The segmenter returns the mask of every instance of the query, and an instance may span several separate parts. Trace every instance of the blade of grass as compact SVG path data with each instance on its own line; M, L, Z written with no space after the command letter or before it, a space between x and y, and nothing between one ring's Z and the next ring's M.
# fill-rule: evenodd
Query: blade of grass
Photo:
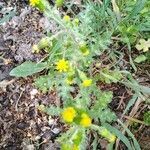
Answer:
M128 128L118 119L117 122L118 120L118 122L125 130L132 139L133 141L135 150L141 150L140 146L137 140L136 140L134 136Z
M113 10L116 15L118 22L122 21L121 20L121 17L119 7L118 8L117 4L115 0L111 0L113 8Z
M126 108L125 109L122 115L122 117L128 112L131 107L132 105L133 107L133 105L137 99L138 98L137 94L134 94L130 100L129 101Z
M117 129L118 128L113 127L107 123L105 123L104 126L111 132L115 135L127 146L128 150L133 150L132 146L131 146L130 142L125 135L121 134L123 133Z
M132 19L132 17L136 16L144 7L146 2L148 1L146 0L137 0L137 1L134 7L131 12L126 18L126 20Z

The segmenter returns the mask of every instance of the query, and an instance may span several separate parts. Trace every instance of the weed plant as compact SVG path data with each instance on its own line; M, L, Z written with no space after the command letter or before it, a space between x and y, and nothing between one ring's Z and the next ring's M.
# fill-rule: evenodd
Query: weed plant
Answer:
M126 130L132 138L130 140L119 131L119 129L112 127L112 122L117 121L117 117L114 112L111 111L108 105L112 100L113 96L112 92L107 90L105 91L100 90L98 83L101 82L106 84L115 83L123 83L134 91L136 98L150 92L149 88L141 86L132 78L131 73L127 70L120 70L118 63L114 63L114 60L118 61L117 51L112 49L112 45L119 44L127 46L127 49L132 67L136 70L136 66L132 60L131 54L132 52L131 47L143 50L144 60L148 59L145 53L149 53L150 41L149 37L150 21L150 2L147 0L139 0L135 1L131 0L126 1L122 0L114 1L116 0L92 1L84 1L78 14L70 13L63 15L60 10L61 7L72 7L72 2L60 0L56 0L55 6L51 6L46 0L30 0L30 4L34 7L38 8L47 18L56 22L57 26L57 33L49 33L32 47L34 53L39 53L44 50L47 55L39 62L34 62L28 61L13 69L10 73L10 75L18 77L24 77L35 74L45 69L47 73L38 77L35 81L35 86L43 92L46 92L52 90L56 91L59 97L63 102L62 106L49 106L39 105L38 109L52 116L59 116L62 122L68 125L68 130L59 137L58 140L60 142L62 150L85 150L88 144L87 142L89 133L92 131L96 131L99 136L106 139L108 142L108 148L113 150L113 146L117 138L121 140L126 145L127 149L132 150L134 149L139 150L140 146L130 131ZM110 60L113 64L103 65L104 60L99 59L103 54L107 55L107 60ZM96 138L94 139L92 145L92 149L95 150L98 144ZM125 113L130 109L131 103L129 103ZM120 126L126 129L122 122L119 121ZM121 56L121 52L118 52L119 55ZM136 60L135 62L140 62Z

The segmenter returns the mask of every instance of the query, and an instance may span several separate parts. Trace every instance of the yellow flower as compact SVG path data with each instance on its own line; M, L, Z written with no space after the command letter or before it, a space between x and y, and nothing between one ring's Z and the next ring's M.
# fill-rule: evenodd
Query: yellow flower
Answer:
M62 117L64 121L69 123L73 122L73 120L76 116L76 110L72 107L68 107L67 109L66 107L62 113Z
M111 134L109 138L109 142L111 143L115 142L116 138L116 136L112 134Z
M70 20L70 16L66 15L63 17L63 20L66 22L70 22L71 18Z
M34 6L39 4L40 2L40 0L30 0L30 5Z
M83 113L81 116L80 126L81 125L84 127L89 127L91 124L91 119L87 114Z
M69 69L69 62L64 59L59 60L56 64L56 69L60 72L67 72Z
M74 144L72 150L79 150L79 146L75 145Z
M91 86L92 82L92 80L90 79L85 79L82 84L84 87L88 87Z

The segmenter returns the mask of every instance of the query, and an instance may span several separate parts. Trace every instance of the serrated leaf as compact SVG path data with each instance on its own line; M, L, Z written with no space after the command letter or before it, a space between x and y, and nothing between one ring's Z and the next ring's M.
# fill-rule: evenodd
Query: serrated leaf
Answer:
M100 80L109 84L113 82L116 83L120 80L121 80L122 76L121 72L117 70L114 70L114 71L107 69L109 68L105 68L101 70L103 71L100 72L99 80Z
M54 82L52 81L54 81L53 78L52 78L48 75L45 75L41 76L35 79L35 86L44 93L45 93L52 87L53 87Z
M36 63L31 61L27 61L23 63L19 66L18 66L12 70L11 71L9 74L11 75L9 76L22 77L26 77L33 74L41 71L47 67L47 63Z
M147 58L145 55L140 55L133 60L137 63L139 63L144 62Z
M62 110L61 108L53 106L52 104L51 106L50 106L45 109L45 113L46 113L51 116L59 116Z
M116 116L113 112L112 113L110 109L106 109L107 110L103 110L101 113L101 114L98 115L100 119L101 122L111 122L115 120L116 120L117 117Z

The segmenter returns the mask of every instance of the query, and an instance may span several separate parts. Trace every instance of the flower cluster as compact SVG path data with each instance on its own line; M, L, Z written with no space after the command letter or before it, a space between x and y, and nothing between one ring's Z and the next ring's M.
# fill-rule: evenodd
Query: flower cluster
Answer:
M91 125L91 121L92 121L90 117L89 118L88 114L84 113L80 114L77 110L74 110L76 109L72 107L68 107L64 109L62 113L62 117L65 122L69 123L73 123L73 122L78 124L78 121L76 122L76 118L78 120L78 118L80 118L79 126L80 124L82 127L86 127L85 128L90 126Z
M41 49L50 54L42 63L45 61L47 66L43 68L48 70L48 75L43 77L40 81L38 85L47 89L53 87L61 93L59 96L64 100L68 98L66 103L63 103L63 108L56 107L59 109L51 107L52 111L43 105L40 105L38 109L46 113L48 112L52 113L54 108L57 113L53 115L61 116L62 120L67 124L71 126L69 132L62 139L62 150L80 150L82 138L85 138L85 136L87 129L92 129L92 120L95 116L97 120L100 119L99 107L103 107L103 102L102 100L97 103L93 101L99 99L99 94L95 94L97 92L96 81L94 76L88 74L87 68L90 68L90 62L92 62L93 56L93 48L88 40L81 37L79 32L77 35L74 35L78 30L82 24L78 18L73 18L68 15L59 15L58 8L62 6L65 2L64 0L55 0L55 9L48 5L48 0L29 0L31 5L43 11L48 18L51 18L57 22L61 30L61 26L63 27L63 31L49 37L48 36L41 39L37 44L33 45L32 49L34 53L39 53ZM112 134L104 127L100 134L110 142L114 142L117 138ZM75 89L76 92L75 95L76 99L71 92ZM107 100L105 100L104 105L108 105ZM90 108L93 106L94 109ZM142 48L140 44L140 49ZM71 99L73 101L68 101ZM81 42L79 41L81 38ZM92 98L93 95L94 100ZM67 142L64 140L68 140ZM144 50L147 51L147 49Z

